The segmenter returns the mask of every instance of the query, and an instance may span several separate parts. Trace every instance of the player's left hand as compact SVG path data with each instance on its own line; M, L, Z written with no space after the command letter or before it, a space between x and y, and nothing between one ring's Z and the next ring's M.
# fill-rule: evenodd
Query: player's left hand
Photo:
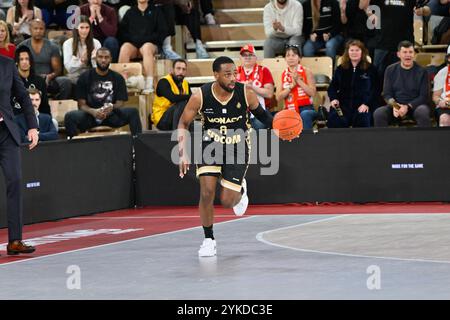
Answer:
M29 151L30 150L37 146L39 138L38 131L37 129L32 129L28 130L28 140L32 142L30 143L29 147Z

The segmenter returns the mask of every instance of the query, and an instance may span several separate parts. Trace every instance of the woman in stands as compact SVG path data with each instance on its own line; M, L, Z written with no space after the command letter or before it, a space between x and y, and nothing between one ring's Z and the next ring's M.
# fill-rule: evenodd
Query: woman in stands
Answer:
M14 44L10 43L10 39L8 27L6 23L6 22L0 20L0 55L1 55L14 59L15 51L16 48Z
M75 84L81 74L92 67L96 67L95 56L97 50L101 47L101 43L97 40L93 38L93 34L89 18L81 14L78 27L73 29L73 37L65 41L63 45L63 56L65 69L67 70L67 75L75 86Z
M288 67L282 74L282 80L281 91L277 92L276 97L278 102L284 100L285 109L291 109L296 111L301 115L304 129L312 129L314 120L317 118L317 113L314 109L313 102L313 98L316 93L316 88L314 76L311 70L301 65L301 56L299 47L294 45L289 45L286 50L285 55L285 59Z
M362 42L358 40L352 40L347 43L341 63L336 69L334 76L328 89L328 93L331 103L330 112L328 118L327 126L331 128L356 127L370 127L371 113L376 107L378 92L377 86L378 82L376 70L369 61L368 51Z
M122 43L119 56L119 63L128 63L132 59L143 59L143 64L145 75L145 87L142 93L148 94L153 92L153 85L154 59L158 51L158 47L162 45L165 38L169 35L167 22L161 8L146 0L137 0L137 5L130 8L125 14L120 24L119 31L119 37Z
M31 36L30 24L33 19L43 19L41 9L34 5L34 0L16 0L14 6L8 9L7 14L6 22L12 26L12 34L15 44L18 44Z

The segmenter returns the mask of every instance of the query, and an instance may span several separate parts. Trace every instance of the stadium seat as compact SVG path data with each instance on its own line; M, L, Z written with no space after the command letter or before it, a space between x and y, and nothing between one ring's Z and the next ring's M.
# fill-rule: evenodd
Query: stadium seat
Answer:
M77 101L73 100L49 100L49 103L51 111L52 117L57 120L59 128L63 128L64 126L64 117L66 113L74 110L78 110L78 105Z

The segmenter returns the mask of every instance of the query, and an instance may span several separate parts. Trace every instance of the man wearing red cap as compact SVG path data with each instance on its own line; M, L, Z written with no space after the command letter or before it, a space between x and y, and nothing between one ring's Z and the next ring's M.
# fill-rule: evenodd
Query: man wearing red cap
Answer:
M250 44L246 44L240 49L241 61L241 65L237 69L237 81L245 84L247 88L248 88L255 92L260 103L264 109L270 109L270 103L274 93L274 83L272 75L269 69L263 66L257 64L257 55L256 57L254 46ZM261 129L265 128L264 124L251 115L251 124L254 129Z

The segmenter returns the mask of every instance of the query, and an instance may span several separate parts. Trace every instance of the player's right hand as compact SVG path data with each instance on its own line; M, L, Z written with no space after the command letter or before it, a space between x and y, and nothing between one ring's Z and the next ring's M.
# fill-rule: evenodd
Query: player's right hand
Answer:
M189 165L190 167L189 158L188 160L185 156L181 156L183 157L180 157L179 170L179 174L180 178L183 178L187 173L188 170L189 172Z

